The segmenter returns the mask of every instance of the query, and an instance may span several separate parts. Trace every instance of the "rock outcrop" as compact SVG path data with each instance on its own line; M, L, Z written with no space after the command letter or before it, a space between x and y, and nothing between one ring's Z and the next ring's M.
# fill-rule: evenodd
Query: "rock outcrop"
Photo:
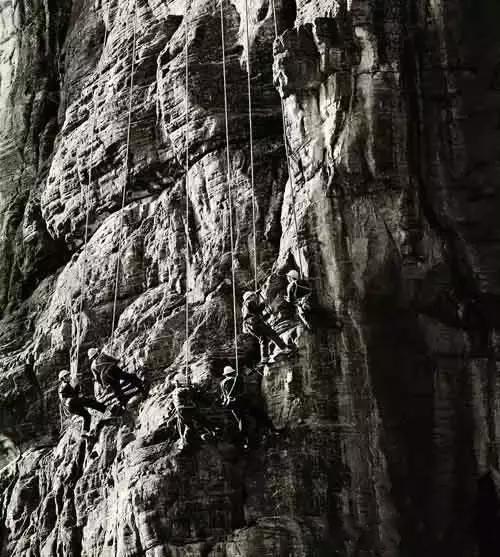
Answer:
M213 0L56 0L0 0L0 555L12 557L309 556L489 556L500 552L496 526L499 427L497 363L500 325L498 112L500 105L498 7L493 1L423 0L233 0L220 3ZM126 370L141 375L150 392L121 415L93 416L94 437L82 439L80 419L65 415L57 398L58 372L67 368L87 396L94 391L87 350L95 345L117 356ZM274 326L298 348L287 358L275 354L264 367L258 367L258 343L242 330L241 295L255 283L277 316ZM201 415L215 429L215 437L193 435L187 448L179 445L170 402L173 376L187 367ZM246 386L245 437L218 397L222 368L236 363ZM313 326L309 331L285 304L286 270L298 269L314 290ZM247 64L251 66L253 160L250 151Z

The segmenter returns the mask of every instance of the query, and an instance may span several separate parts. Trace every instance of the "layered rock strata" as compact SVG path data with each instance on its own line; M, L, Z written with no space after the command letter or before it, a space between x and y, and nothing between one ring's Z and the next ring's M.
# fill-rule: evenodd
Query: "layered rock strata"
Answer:
M499 48L495 2L370 0L279 0L223 1L223 36L218 1L110 0L45 2L0 0L0 538L0 555L15 557L84 556L441 556L496 555L494 505L498 463L497 326L500 305L498 156ZM57 373L68 367L87 395L93 393L87 348L106 348L150 385L149 395L120 417L94 418L95 439L82 439L79 420L62 414L57 398ZM257 372L258 344L242 331L241 296L258 279L264 298L277 314L284 311L285 271L298 268L314 289L315 308L312 331L285 315L281 331L295 340L299 351L287 358L277 357ZM233 307L235 301L239 369L252 399L281 431L278 436L254 426L248 447L241 442L229 412L219 403L218 386L224 364L235 365ZM184 369L187 352L191 384L201 393L200 412L218 428L215 439L194 439L187 449L180 450L167 404L174 374ZM246 71L252 67L253 191ZM222 39L225 46L227 87L223 88ZM227 146L224 92L227 96ZM189 338L186 344L186 296Z

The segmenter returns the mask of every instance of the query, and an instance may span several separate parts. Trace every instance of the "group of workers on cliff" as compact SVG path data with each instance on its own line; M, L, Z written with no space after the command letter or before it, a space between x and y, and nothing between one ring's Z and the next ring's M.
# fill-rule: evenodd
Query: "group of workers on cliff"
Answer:
M96 348L90 348L87 353L94 382L104 391L109 390L117 401L113 405L113 410L126 410L130 395L125 392L125 385L135 393L141 393L144 398L149 394L146 385L137 375L124 371L119 365L119 361L103 351L99 352ZM262 297L260 291L248 291L243 294L242 314L243 320L243 330L256 338L260 346L260 365L269 362L269 342L274 342L282 354L291 354L296 348L286 343L268 322L273 313ZM226 365L223 370L220 386L220 397L222 404L233 416L238 430L244 439L247 439L246 425L241 415L241 408L252 415L255 421L272 430L274 429L272 422L264 411L245 394L241 377L233 367ZM194 427L201 432L199 437L206 439L214 434L209 425L196 408L187 378L179 372L173 379L173 390L169 396L181 445L186 446L190 435ZM62 370L59 374L59 384L58 393L61 404L68 414L83 417L83 429L82 436L89 438L91 421L90 409L103 413L107 410L107 406L95 398L83 396L78 385L73 387L69 370ZM284 299L295 311L296 317L306 329L311 329L310 319L312 290L305 280L301 280L296 270L291 270L287 273L288 285Z

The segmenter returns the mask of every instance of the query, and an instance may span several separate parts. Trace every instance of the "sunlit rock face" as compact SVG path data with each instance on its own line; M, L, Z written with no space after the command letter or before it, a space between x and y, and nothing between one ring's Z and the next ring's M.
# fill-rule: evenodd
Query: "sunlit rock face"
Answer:
M315 556L498 556L496 506L498 502L497 333L500 312L498 155L500 94L498 8L493 1L307 0L225 0L222 4L212 1L113 0L40 2L0 0L0 555L12 557ZM88 397L94 392L86 350L96 345L118 356L127 371L138 373L150 386L149 397L135 402L123 416L93 416L94 438L82 439L80 419L65 415L57 400L58 371L68 369ZM292 340L299 350L257 369L258 343L242 331L241 298L256 276L282 338ZM215 438L201 439L195 430L188 448L181 450L169 402L173 374L185 370L185 355L200 414L216 429ZM218 387L224 365L235 363L233 300L235 304L239 372L246 386L244 413L251 434L246 447L230 411L221 404ZM313 289L315 302L312 331L287 313L285 272L298 268ZM247 85L247 62L251 67L253 166L251 154ZM227 87L224 91L223 38ZM186 294L189 338L186 344Z

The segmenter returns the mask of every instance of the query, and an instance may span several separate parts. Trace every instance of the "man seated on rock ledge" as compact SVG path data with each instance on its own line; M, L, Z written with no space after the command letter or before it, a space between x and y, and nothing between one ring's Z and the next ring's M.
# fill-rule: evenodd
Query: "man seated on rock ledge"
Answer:
M89 431L91 422L91 416L86 408L92 408L102 413L106 411L106 406L93 398L81 397L79 386L73 387L70 381L70 372L67 370L62 370L59 374L59 382L58 394L62 405L70 414L83 417L83 428L82 437L90 437Z
M252 291L246 291L243 296L243 305L242 309L243 321L243 331L250 334L258 339L260 347L261 363L267 363L269 358L269 349L268 342L273 341L280 349L284 353L290 353L292 349L288 347L275 330L265 321L264 312L266 305L265 303L260 303L258 297L260 293Z
M129 383L142 393L145 398L147 395L147 390L143 381L137 375L126 372L117 365L119 361L115 358L103 352L99 353L95 347L88 350L88 356L91 366L91 370L94 377L94 381L104 388L109 387L114 394L123 410L127 407L128 398L123 391L122 381Z

